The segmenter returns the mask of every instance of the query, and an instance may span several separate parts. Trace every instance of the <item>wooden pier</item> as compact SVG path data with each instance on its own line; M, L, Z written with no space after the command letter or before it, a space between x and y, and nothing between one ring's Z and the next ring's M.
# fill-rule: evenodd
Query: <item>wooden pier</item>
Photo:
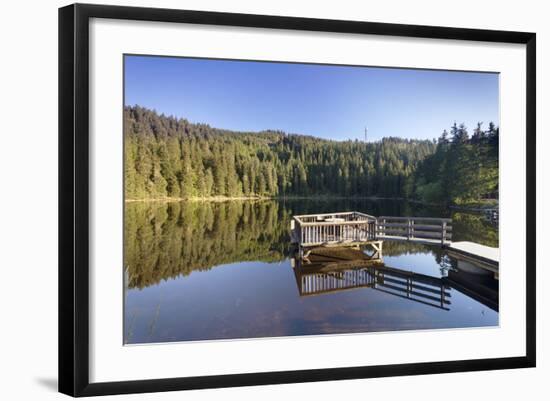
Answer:
M445 245L444 247L449 255L458 260L459 263L470 263L481 266L485 269L494 273L495 278L498 279L499 267L499 249L467 241L459 241L461 242L456 242Z
M367 245L374 242L378 243L382 240L403 240L444 245L451 242L452 236L452 220L447 218L417 217L396 217L386 216L376 217L363 213L354 211L337 213L294 216L291 222L291 241L304 248L319 246Z
M294 243L298 244L302 247L324 246L329 245L362 244L376 239L376 217L358 212L344 212L340 213L321 214L294 216L291 221L291 237Z
M341 212L339 213L321 214L294 216L291 222L291 241L299 245L299 252L302 257L307 257L309 253L306 249L310 249L314 247L354 247L363 246L372 250L375 259L382 259L382 241L376 238L377 227L376 226L377 219L373 216L358 212Z
M356 247L363 246L367 251L371 250L376 258L382 259L382 251L383 241L407 241L424 244L441 246L456 258L474 261L492 271L498 276L499 254L498 248L493 248L470 242L452 242L452 219L446 218L424 217L405 217L383 216L377 217L356 211L346 212L293 216L291 223L291 241L298 245L300 255L306 258L311 248L320 247Z

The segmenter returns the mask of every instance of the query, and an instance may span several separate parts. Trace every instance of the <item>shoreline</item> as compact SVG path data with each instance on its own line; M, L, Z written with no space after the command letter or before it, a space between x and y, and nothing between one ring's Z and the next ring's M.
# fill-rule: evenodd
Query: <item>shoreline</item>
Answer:
M125 199L124 201L129 203L138 202L215 202L236 201L240 200L244 201L259 200L264 200L279 199L272 197L251 196L245 197L235 197L217 196L215 197L184 197L186 198L178 197L149 198L131 199Z
M374 196L347 196L325 195L318 195L308 196L303 196L239 196L229 197L225 196L205 197L174 197L152 198L128 199L124 201L129 203L134 202L209 202L242 201L285 200L305 200L309 199L322 200L337 200L341 199L362 200L386 200L405 201L417 203L424 203L420 201L403 198L380 197Z
M320 201L340 200L344 199L351 200L366 200L379 201L383 200L398 201L402 201L429 206L440 207L444 207L456 211L465 211L482 213L486 210L498 208L498 202L491 204L487 204L486 208L477 203L472 206L462 205L445 205L427 202L415 199L369 196L347 196L325 195L319 195L305 196L239 196L229 197L225 196L205 197L185 197L187 198L178 197L148 198L134 199L125 199L124 203L147 202L161 202L165 203L174 202L218 202L241 201L260 201L275 200L279 201L292 200L305 200L312 199Z

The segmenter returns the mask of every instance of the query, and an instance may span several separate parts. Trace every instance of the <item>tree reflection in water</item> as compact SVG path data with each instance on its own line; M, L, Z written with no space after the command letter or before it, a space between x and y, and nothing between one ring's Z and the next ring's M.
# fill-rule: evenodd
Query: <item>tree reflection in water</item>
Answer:
M289 230L291 215L301 213L334 211L337 207L348 210L368 207L380 214L394 213L426 215L431 211L408 205L394 205L390 202L367 204L365 200L327 201L296 200L287 202L272 200L247 201L208 202L127 202L125 209L125 264L128 288L144 288L175 277L188 275L194 271L203 271L222 264L251 261L278 262L291 257ZM498 230L487 223L482 216L455 212L453 216L453 240L473 240L492 246L498 246ZM427 248L421 245L386 241L384 245L384 255L391 256L425 253ZM434 247L430 249L443 269L449 262L440 248Z

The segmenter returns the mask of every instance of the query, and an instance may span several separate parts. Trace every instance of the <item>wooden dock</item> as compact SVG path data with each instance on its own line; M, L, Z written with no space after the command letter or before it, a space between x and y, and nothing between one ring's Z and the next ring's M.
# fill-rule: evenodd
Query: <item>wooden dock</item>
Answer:
M444 247L451 256L458 260L467 262L482 266L482 267L495 273L495 278L498 278L499 264L500 253L498 248L489 247L484 245L466 241L461 241L448 244Z
M446 249L460 253L466 255L473 255L484 258L489 262L497 263L498 265L499 259L499 249L471 242L464 241L462 242L455 242L448 245Z
M477 263L498 274L499 256L499 248L493 248L471 242L452 242L452 219L446 218L424 217L405 217L383 216L377 217L356 211L346 212L293 216L291 223L291 241L298 245L301 256L308 256L309 249L316 247L354 247L363 246L372 250L377 258L382 259L382 247L383 241L406 241L429 245L437 245L443 247L455 258Z
M359 212L353 211L336 213L293 216L291 223L291 240L301 247L334 246L368 244L372 242L387 239L392 239L422 241L426 243L438 243L442 245L450 243L452 236L452 220L445 218L419 217L397 217L385 216L377 217Z
M321 214L294 216L291 221L291 238L293 242L298 244L302 247L309 247L339 245L354 245L367 243L376 239L376 217L358 212L341 212L339 213Z

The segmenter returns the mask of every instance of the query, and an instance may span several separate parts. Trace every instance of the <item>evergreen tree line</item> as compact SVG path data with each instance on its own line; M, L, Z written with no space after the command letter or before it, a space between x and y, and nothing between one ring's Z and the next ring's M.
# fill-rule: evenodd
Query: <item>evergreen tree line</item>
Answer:
M138 106L125 108L125 199L216 197L259 197L324 195L341 196L373 196L403 198L417 198L430 201L454 201L495 192L494 181L498 180L498 146L498 129L492 125L488 133L480 129L469 139L465 126L455 126L451 129L451 138L443 137L437 141L404 139L391 137L370 143L359 141L332 141L304 135L288 134L280 131L238 132L214 128L208 125L191 123L184 119L168 117ZM464 184L483 182L479 190L467 188L467 194L461 197L451 190L450 197L445 194L458 176ZM479 165L482 172L476 171ZM470 180L474 175L477 181Z
M488 199L498 199L499 158L499 128L490 122L487 130L482 130L482 124L478 123L471 137L470 137L464 124L459 125L455 123L449 132L444 130L437 142L436 151L422 162L415 174L415 192L417 198L432 203L461 204Z

